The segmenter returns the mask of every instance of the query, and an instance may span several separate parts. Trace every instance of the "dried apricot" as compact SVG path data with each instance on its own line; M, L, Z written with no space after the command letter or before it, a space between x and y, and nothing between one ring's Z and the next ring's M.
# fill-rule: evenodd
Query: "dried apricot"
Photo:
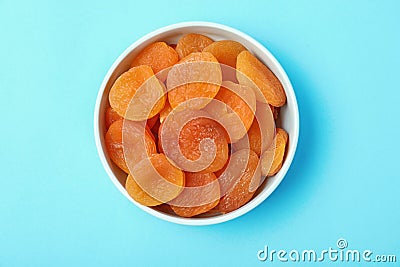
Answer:
M124 120L122 127L122 149L126 164L129 170L133 169L135 165L143 159L148 157L153 154L157 153L156 143L155 142L154 137L150 130L146 125L145 122L139 122Z
M162 204L162 202L155 199L146 193L137 183L134 178L130 175L128 175L125 186L127 193L137 202L143 205L148 206L156 206Z
M174 215L175 215L174 211L171 208L169 204L165 203L157 206L151 207L155 210L159 212L161 212L165 214Z
M178 215L184 217L192 217L196 215L204 213L210 210L215 207L218 203L220 198L220 187L217 178L214 173L197 173L185 172L185 187L178 197L174 199L169 203L173 211Z
M159 119L159 115L157 113L157 115L147 120L147 124L146 122L148 128L151 129L152 129Z
M275 107L271 105L269 105L273 115L275 121L276 120L279 118L280 108L281 107Z
M110 107L109 106L106 110L105 117L105 123L106 129L108 129L112 123L118 120L122 119L122 117L114 110Z
M228 146L228 137L226 132L220 124L213 120L207 117L207 113L199 111L176 111L174 110L161 125L159 135L161 142L159 148L180 168L186 171L193 172L203 171L204 173L217 171L223 167L228 158L229 149Z
M246 148L254 151L259 156L272 144L275 134L275 123L272 112L269 105L265 103L257 102L256 107L256 115L250 128L247 133L242 139L233 144L234 149L238 150Z
M151 133L153 134L155 142L156 142L157 145L158 143L158 135L160 124L159 118L155 123L153 127L150 130Z
M272 176L276 174L280 170L282 166L285 154L285 150L287 145L288 139L288 135L286 131L278 127L276 130L275 145L274 143L275 149L269 149L264 152L261 157L261 164L262 174L268 176Z
M163 84L158 80L149 66L142 65L140 66L131 68L120 76L118 78L113 85L109 94L109 101L112 108L121 116L130 120L140 121L145 120L154 116L162 109L165 103L165 89Z
M174 65L179 60L178 55L175 50L164 42L155 42L145 47L135 58L131 63L131 67L136 67L142 65L147 65L151 67L154 73L157 73L165 69Z
M224 81L218 93L212 101L208 104L204 110L213 116L228 132L231 142L235 142L244 136L250 127L254 118L254 114L256 110L256 98L252 88L234 83L229 81Z
M237 71L237 78L240 84L243 84L254 88L256 95L258 101L263 102L267 102L273 106L278 107L283 106L286 101L286 95L282 85L279 80L269 68L248 51L243 51L238 55L236 65Z
M227 65L233 68L237 67L236 66L236 59L240 52L247 50L243 45L238 42L231 40L220 40L222 41L217 41L212 43L203 49L204 52L209 52L213 54L215 56L219 63Z
M175 49L178 54L180 59L181 59L194 52L200 52L206 47L212 43L213 43L213 40L206 36L199 34L195 33L191 33L183 36L179 39Z
M108 154L113 162L120 168L127 173L129 173L129 169L126 163L124 152L123 133L123 129L124 123L132 126L127 129L129 132L125 133L131 137L134 142L138 142L139 139L145 139L146 147L146 153L151 154L156 153L156 148L155 143L151 136L146 132L140 131L140 127L137 123L129 121L125 121L121 119L113 123L109 128L106 134L105 139L105 143ZM145 153L140 154L136 152L135 157L135 161L139 161L144 157Z
M172 67L168 74L167 82L168 96L168 100L172 108L176 109L178 105L182 104L180 108L200 109L206 106L211 100L218 93L222 79L221 67L216 59L211 53L205 52L190 53L188 56L179 61L179 63Z
M169 103L169 101L166 101L164 108L160 111L160 122L161 124L172 110L172 108Z
M234 152L231 156L228 165L223 173L218 178L221 189L221 198L217 208L220 212L225 213L235 210L247 203L253 196L260 183L261 175L259 159L256 153L251 150L245 149Z
M245 137L232 145L237 150L243 149L245 148L249 148L253 151L259 156L261 155L261 133L259 125L257 119L254 119L252 124ZM247 138L248 140L248 145L246 142Z
M183 189L185 185L185 173L171 164L164 154L153 154L142 160L130 169L132 176L141 189L148 195L160 202L165 203L177 197Z
M227 134L221 126L221 125L214 121L210 119L206 118L199 118L192 120L182 128L179 137L179 147L185 157L191 160L195 160L199 158L201 153L200 150L200 142L205 139L212 139L216 147L216 155L214 161L202 172L213 172L218 170L222 168L226 162L228 158L229 149L228 146Z

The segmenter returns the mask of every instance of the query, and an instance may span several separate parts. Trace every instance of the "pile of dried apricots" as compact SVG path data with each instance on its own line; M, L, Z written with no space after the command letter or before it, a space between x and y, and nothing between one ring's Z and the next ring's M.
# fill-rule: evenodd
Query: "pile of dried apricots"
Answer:
M105 145L110 159L127 175L125 186L128 194L140 204L183 217L206 216L230 212L239 208L250 201L265 178L276 174L282 166L288 141L288 134L283 128L275 128L275 123L279 118L280 109L286 102L286 95L282 85L273 72L238 42L230 40L214 41L203 34L192 33L181 36L176 45L160 41L149 44L136 55L127 71L123 73L116 79L109 92L109 106L105 112Z

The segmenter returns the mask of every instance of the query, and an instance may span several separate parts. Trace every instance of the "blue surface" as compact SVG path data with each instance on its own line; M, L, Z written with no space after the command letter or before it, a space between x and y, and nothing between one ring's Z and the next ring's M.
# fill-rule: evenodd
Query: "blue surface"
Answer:
M376 266L398 266L400 259L400 199L399 151L400 121L399 117L400 1L270 1L248 4L243 1L202 1L192 5L182 4L177 1L66 1L22 1L0 0L0 100L1 127L0 138L0 266L264 266L305 266L301 263L259 262L256 252L267 245L272 249L312 249L319 250L336 246L336 239L345 237L351 249L369 249L378 254L397 254L397 263L381 264ZM290 77L298 98L301 120L301 130L297 154L288 174L277 190L261 205L246 215L227 223L204 227L181 226L162 221L141 211L121 195L108 178L98 158L93 137L93 110L98 89L105 74L118 55L133 42L148 32L173 23L192 20L202 20L222 23L246 32L264 44L280 61ZM371 263L351 264L351 266L375 266ZM334 265L326 261L316 265Z

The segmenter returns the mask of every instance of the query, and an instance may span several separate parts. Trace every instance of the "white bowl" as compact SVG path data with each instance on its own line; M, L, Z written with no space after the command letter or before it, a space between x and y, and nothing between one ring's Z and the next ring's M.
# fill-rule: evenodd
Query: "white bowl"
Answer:
M154 31L141 38L128 47L117 59L111 67L105 77L99 90L94 113L94 128L95 140L99 156L104 168L112 181L121 193L141 209L161 219L175 223L189 225L207 225L219 223L234 219L248 212L257 206L262 202L273 192L283 179L293 159L297 146L299 131L299 115L297 103L294 91L287 75L282 67L272 54L261 44L248 35L237 30L224 25L207 22L185 22L164 27ZM123 172L111 161L106 152L104 139L105 127L105 123L104 112L108 104L108 95L110 89L117 77L127 70L132 60L145 46L156 41L164 41L168 43L176 43L181 36L188 33L198 33L206 35L215 40L234 40L239 42L271 69L283 85L287 98L287 104L281 108L281 126L288 132L289 138L286 159L280 171L274 176L267 179L257 191L252 200L240 208L226 214L203 218L184 218L161 212L148 207L143 206L133 200L126 192L123 182L126 178L126 174Z

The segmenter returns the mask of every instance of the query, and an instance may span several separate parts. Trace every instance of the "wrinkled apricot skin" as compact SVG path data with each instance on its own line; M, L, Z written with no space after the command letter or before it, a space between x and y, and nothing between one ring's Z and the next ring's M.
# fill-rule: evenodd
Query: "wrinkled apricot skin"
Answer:
M131 64L131 68L136 67L141 65L145 65L150 66L155 74L161 71L174 65L179 60L178 55L175 50L164 42L156 42L149 45L142 50L134 59Z
M192 217L206 212L210 210L216 206L219 202L220 196L220 189L219 184L216 177L214 173L195 173L185 172L185 188L178 197L173 200L174 203L186 203L186 205L174 205L170 204L173 211L178 215L184 217ZM204 204L200 205L195 205L197 199L203 197L206 195L205 199ZM192 190L186 189L188 188L192 188ZM193 205L192 207L191 202Z
M163 203L153 198L144 191L143 190L136 182L134 178L130 175L128 175L125 186L127 192L134 200L142 205L147 206L156 206L161 204Z
M254 88L257 97L257 101L263 102L267 102L273 106L278 107L283 106L286 102L286 95L282 85L278 79L271 70L253 55L248 51L243 51L238 55L236 64L237 70L237 78L240 84L243 84Z
M213 162L205 169L202 171L203 173L214 172L222 168L225 164L228 158L229 149L227 135L224 129L218 123L213 120L206 118L197 118L190 121L184 126L179 134L179 148L184 157L190 160L196 160L200 158L201 152L199 147L201 140L206 139L212 139L216 147L216 155Z
M203 52L209 52L213 54L215 56L219 63L227 65L233 68L237 67L236 66L236 59L240 52L247 50L243 45L238 42L231 40L220 40L222 41L217 41L212 43L208 46L203 49Z
M248 146L247 143L241 140L232 145L237 150L243 149L245 148L249 148L253 151L259 156L261 155L261 133L259 125L257 120L255 119L254 119L252 124L248 131L246 136L243 138L248 138Z
M117 170L117 178L133 201L161 213L188 218L207 218L219 216L234 211L247 204L254 196L266 178L277 174L283 166L289 141L288 133L275 125L286 125L279 113L287 101L284 87L272 70L240 43L232 40L215 41L203 34L189 33L170 43L158 41L145 45L128 64L129 69L121 74L108 89L109 106L105 106L103 115L105 152L113 170Z
M190 33L190 34L185 35L179 39L175 49L178 55L179 55L179 59L181 59L194 52L201 52L204 48L213 43L213 40L206 36L199 34L194 33Z
M179 61L180 62L170 70L167 80L168 94L168 100L170 105L174 110L178 105L190 100L197 98L207 98L200 101L192 102L185 107L193 109L200 109L204 107L215 97L219 90L222 79L222 72L217 60L211 53L206 52L190 53L188 56ZM172 80L174 80L174 68L180 69L183 66L194 66L195 62L200 62L212 63L207 65L203 64L206 68L203 73L210 73L213 77L209 80L217 80L216 83L212 82L196 82L196 77L192 77L194 74L189 71L185 73L188 77L186 78L192 82L175 86Z
M164 89L163 86L155 76L150 66L142 65L130 69L117 78L110 90L109 97L109 101L112 108L121 116L127 119L139 121L153 117L162 109L165 103ZM161 96L161 98L157 98L156 104L152 103L149 103L138 100L141 96L137 94L138 89L141 94L148 94L157 96ZM133 109L138 107L131 101L135 100L141 104L146 104L150 111L144 114L135 113ZM144 111L144 108L139 109Z
M235 177L236 182L232 188L222 196L218 205L217 208L220 212L225 213L230 212L239 208L248 202L253 196L255 192L259 185L261 178L261 172L259 163L259 159L257 155L254 151L245 149L244 150L240 150L232 154L231 159L235 160L236 157L245 157L248 159L247 164L244 171L241 173L240 177ZM220 183L225 181L221 180L220 179ZM220 178L224 175L222 174Z
M185 173L170 163L164 154L151 154L148 158L141 161L130 170L132 176L141 189L154 199L160 202L165 203L177 197L182 191L185 185Z
M256 108L256 99L253 90L249 87L233 83L234 82L224 81L218 93L214 99L221 102L213 101L205 108L205 111L213 115L219 123L226 128L230 138L230 142L235 142L244 136L249 129L253 121ZM224 103L222 106L220 102Z
M122 137L122 133L123 121L122 119L111 124L105 136L105 143L108 154L113 162L121 169L125 172L129 174L129 170L126 164L123 151Z
M268 150L263 153L261 159L262 174L266 176L272 176L279 172L282 166L284 160L285 152L288 141L288 135L286 131L280 128L276 128L275 146L275 150ZM271 157L273 160L271 165Z
M126 163L123 149L123 138L122 133L124 120L121 119L113 123L109 128L106 134L105 139L105 143L108 154L113 162L126 173L129 173L129 169ZM146 130L144 138L145 138L147 154L151 154L156 153L156 148L155 143L151 136L150 136ZM130 123L135 124L135 122L127 122Z
M106 110L105 117L105 123L106 129L110 129L108 128L112 125L111 124L118 120L123 119L117 112L110 107L109 106Z
M247 133L244 137L233 144L233 148L236 150L245 149L250 149L254 151L259 156L266 150L270 147L273 142L275 135L275 130L276 126L272 111L269 104L258 102L256 104L256 115L250 128Z

